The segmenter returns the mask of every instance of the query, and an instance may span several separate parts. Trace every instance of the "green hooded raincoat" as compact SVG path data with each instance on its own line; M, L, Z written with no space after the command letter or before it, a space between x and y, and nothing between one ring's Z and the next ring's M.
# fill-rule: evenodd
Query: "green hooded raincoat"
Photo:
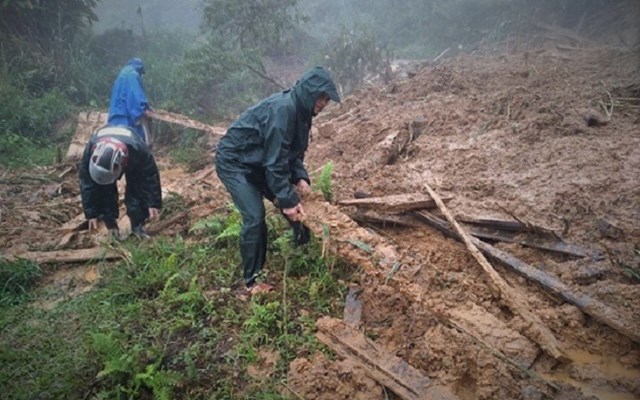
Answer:
M240 243L244 267L245 282L250 285L265 261L267 240L263 196L277 204L281 208L290 208L296 206L300 200L293 186L302 179L310 183L309 176L303 164L304 158L308 145L314 105L322 93L326 93L333 101L339 102L340 98L328 71L318 66L304 73L292 89L274 94L246 110L230 127L217 146L215 163L218 175L230 193L243 218L243 224Z

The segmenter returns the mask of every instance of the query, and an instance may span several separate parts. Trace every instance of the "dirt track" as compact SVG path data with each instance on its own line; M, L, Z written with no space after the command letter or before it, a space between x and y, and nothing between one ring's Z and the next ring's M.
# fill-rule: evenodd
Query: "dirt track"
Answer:
M458 218L473 217L515 219L551 229L568 242L602 252L605 258L573 257L501 242L495 245L624 314L635 329L640 331L640 285L627 272L640 267L640 55L610 48L543 43L534 49L497 56L486 55L460 56L418 69L409 79L397 79L387 86L373 85L347 97L341 105L332 105L316 120L306 162L310 171L318 170L329 159L335 163L334 188L338 200L353 198L355 191L377 196L424 191L424 178L439 194L453 197L447 206ZM362 328L369 338L440 384L448 386L461 399L588 399L640 399L640 345L497 263L493 265L561 344L571 362L559 362L543 352L527 334L527 323L502 301L464 245L447 238L433 228L419 224L414 227L376 229L376 235L402 257L402 266L392 280L386 279L389 265L361 276ZM61 228L80 212L74 173L59 169L57 180L5 176L0 184L2 199L2 251L50 250L61 242L61 235L38 227ZM383 399L384 391L349 360L333 361L320 357L296 360L290 365L289 385L306 399ZM227 201L226 195L210 168L189 175L161 162L165 192L177 192L201 205L192 214L192 220ZM92 239L80 234L61 247L90 247ZM536 374L526 374L493 352L495 348ZM349 225L333 224L343 238L350 238ZM336 217L328 207L316 216L328 221ZM481 337L473 337L458 324L473 328Z

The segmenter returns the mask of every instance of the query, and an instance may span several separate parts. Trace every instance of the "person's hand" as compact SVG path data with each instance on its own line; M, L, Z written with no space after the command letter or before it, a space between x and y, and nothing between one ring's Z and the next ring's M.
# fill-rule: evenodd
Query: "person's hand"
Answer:
M302 179L301 178L296 185L296 187L298 191L301 195L305 195L311 192L311 189L309 184L306 180Z
M149 213L149 220L153 220L151 221L158 219L159 217L160 212L158 208L153 208L151 207L148 209Z
M90 232L94 231L98 229L98 220L97 218L93 218L88 220L88 231Z
M303 219L305 215L304 209L300 203L295 206L291 208L286 208L282 209L282 211L289 220L296 222L294 221L299 221Z

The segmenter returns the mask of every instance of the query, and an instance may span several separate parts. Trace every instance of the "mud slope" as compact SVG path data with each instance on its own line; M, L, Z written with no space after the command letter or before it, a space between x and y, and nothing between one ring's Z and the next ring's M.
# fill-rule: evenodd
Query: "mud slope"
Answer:
M315 171L330 160L335 164L334 183L338 200L351 199L355 194L377 196L425 191L425 181L440 194L454 197L447 205L458 218L496 218L516 220L551 229L567 241L605 254L602 259L566 256L504 243L495 244L571 287L625 314L632 329L640 330L640 287L627 270L640 265L640 56L636 53L584 43L577 47L559 43L542 43L536 49L497 56L466 55L421 68L404 80L399 79L386 86L372 86L347 97L341 105L333 105L317 119L307 163ZM463 399L507 399L568 398L634 399L640 397L640 345L507 269L496 264L496 269L527 301L533 311L558 340L571 360L567 364L552 359L523 336L527 322L502 303L490 288L485 273L464 246L428 227L377 229L405 257L398 276L421 287L423 302L418 304L395 285L370 276L363 278L363 331L413 366L452 388ZM539 379L528 376L495 355L491 349L446 321L453 316L476 328L475 332L520 362L530 361ZM305 363L292 364L292 379L300 379L299 391L311 398L333 398L332 394L318 395L317 385L331 385Z

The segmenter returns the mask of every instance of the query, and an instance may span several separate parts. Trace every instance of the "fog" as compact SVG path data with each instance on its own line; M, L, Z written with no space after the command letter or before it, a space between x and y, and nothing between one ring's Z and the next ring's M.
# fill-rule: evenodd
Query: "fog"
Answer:
M109 29L128 29L137 34L143 34L143 29L147 31L166 30L179 30L192 33L198 32L202 18L201 0L181 0L177 1L163 0L144 0L140 1L120 0L102 0L96 7L95 12L99 19L93 26L94 32L99 34Z
M300 31L324 44L342 29L362 31L375 38L378 44L406 56L434 56L449 47L473 47L481 43L503 40L508 36L532 34L532 26L551 25L571 30L575 33L632 47L640 40L640 2L632 0L541 0L537 1L515 0L460 0L456 1L432 0L328 0L321 2L314 0L281 0L270 2L277 5L296 4L297 15L305 18L299 21ZM116 28L129 30L136 34L161 31L180 31L195 35L200 34L203 21L203 4L223 4L228 0L140 0L136 1L120 0L102 0L95 10L100 20L93 25L94 32L99 33Z

